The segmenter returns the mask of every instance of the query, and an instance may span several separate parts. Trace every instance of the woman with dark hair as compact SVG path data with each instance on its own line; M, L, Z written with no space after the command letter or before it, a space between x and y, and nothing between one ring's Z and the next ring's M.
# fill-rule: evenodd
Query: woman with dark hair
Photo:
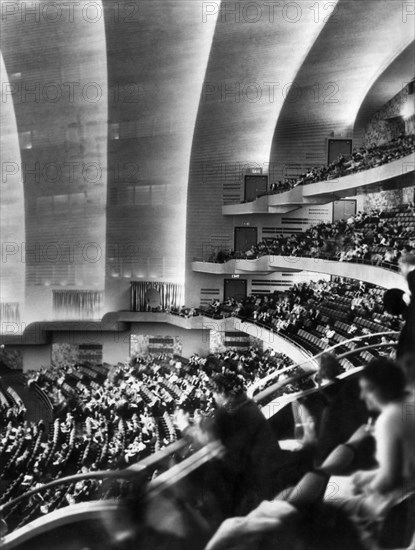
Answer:
M352 487L353 497L348 494L341 495L341 491L335 496L360 525L364 525L366 533L372 533L383 519L390 508L407 492L415 490L415 416L413 412L413 395L406 391L407 382L403 370L391 360L386 358L372 360L363 370L359 379L361 397L369 411L380 413L375 425L374 434L378 467L372 470L356 472L351 479L347 478L344 485L347 494Z

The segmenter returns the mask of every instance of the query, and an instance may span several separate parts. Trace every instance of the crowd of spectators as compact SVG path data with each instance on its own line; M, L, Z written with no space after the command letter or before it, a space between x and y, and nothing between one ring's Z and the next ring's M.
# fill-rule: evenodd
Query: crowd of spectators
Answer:
M109 469L123 469L143 459L178 439L181 435L174 422L175 411L179 408L187 410L193 417L212 415L215 408L212 393L211 376L213 371L232 371L246 388L267 375L292 364L287 357L269 350L263 352L253 348L242 351L233 350L203 358L197 355L178 361L168 356L139 356L124 364L60 366L26 373L28 386L37 384L53 403L54 419L49 431L42 420L38 423L26 422L24 408L2 403L0 442L0 459L2 466L0 481L2 489L1 504L43 484L66 475ZM82 480L57 491L51 490L37 494L10 509L5 518L10 529L26 523L36 517L68 504L99 498L116 497L122 493L122 485L104 486L99 480Z
M263 352L253 348L242 351L233 350L204 357L194 355L187 360L165 356L139 356L126 363L114 365L91 365L63 366L27 373L28 385L37 384L49 397L53 404L54 420L48 432L44 422L30 423L24 420L25 411L18 407L10 408L1 428L0 453L2 465L0 504L48 481L75 473L85 473L103 469L118 469L126 467L155 452L183 435L175 420L176 410L184 411L200 425L200 419L214 418L217 413L217 380L232 381L231 393L237 386L239 393L272 374L284 371L284 377L301 375L301 368L292 365L289 359L271 350ZM350 309L363 318L368 314L376 312L380 302L378 289L357 282L349 283L340 279L334 282L323 281L307 284L297 285L289 291L251 302L254 307L250 313L245 309L246 317L267 322L270 306L281 307L281 312L301 309L306 304L304 311L321 309L325 299L330 297L336 304L339 297L352 296ZM128 482L103 482L93 479L78 481L66 486L37 493L8 510L5 516L9 529L13 529L49 512L73 503L104 498L122 498ZM232 315L235 301L231 299L222 305L221 315ZM306 387L294 381L292 391L316 387L313 378L307 377L311 385ZM281 466L290 469L279 449ZM237 392L235 412L241 401ZM245 485L236 484L242 492ZM353 322L356 332L361 329Z
M336 179L341 177L373 168L386 164L415 152L415 136L412 134L401 136L381 145L374 144L368 147L354 148L349 159L341 154L334 162L324 166L311 167L297 178L287 177L280 181L271 184L270 195L287 191L299 185L304 185L324 181Z
M292 488L262 502L243 517L228 518L224 521L206 546L204 550L218 550L222 548L270 550L277 547L310 548L325 550L335 547L344 550L350 549L413 548L415 541L413 514L415 507L415 483L413 466L415 461L414 432L414 416L401 414L414 400L414 356L410 356L400 365L387 358L376 359L369 362L353 382L357 382L357 398L375 421L374 428L361 422L349 436L340 440L316 471L310 471ZM331 429L342 426L354 409L349 399L343 401L342 407L330 411L334 421ZM335 398L329 408L337 401L344 388L341 384ZM334 495L329 489L335 487Z
M53 405L53 421L49 428L44 422L30 423L25 420L25 410L17 395L9 394L14 406L4 408L5 395L1 402L3 413L0 433L1 489L0 504L4 503L47 482L67 475L126 468L175 441L183 435L175 419L178 409L186 411L195 424L216 414L215 387L212 382L218 375L231 377L242 391L254 386L260 391L277 381L289 383L272 394L273 398L284 393L295 393L316 387L316 380L284 356L271 350L249 348L243 351L232 350L203 357L194 354L189 360L162 355L136 356L128 362L115 365L62 365L26 374L28 387L35 385L44 392ZM202 313L220 318L234 316L259 324L295 340L313 353L324 350L353 336L369 337L371 333L401 329L401 320L383 311L383 289L365 283L338 278L294 285L290 290L262 296L251 296L243 300L229 299L222 303L216 300ZM104 482L88 478L60 488L40 492L8 509L5 518L9 529L13 529L55 509L74 503L110 497L121 498L128 482ZM391 346L377 351L364 351L357 360L359 364L391 353ZM391 344L392 338L383 336L373 342ZM348 342L337 351L352 350L356 343ZM354 363L344 360L340 363L343 370L353 367ZM370 342L363 337L361 346Z
M369 212L361 212L345 220L341 220L331 223L321 223L312 227L301 233L297 233L287 237L282 234L274 238L266 238L243 253L239 251L228 253L220 251L213 260L222 263L231 259L238 258L255 259L263 256L272 255L288 257L304 257L323 258L338 261L359 262L396 269L400 258L404 255L415 251L415 219L414 208L409 204L392 210L376 210Z
M269 194L278 194L283 192L288 191L300 184L299 179L290 177L286 177L282 180L277 181L279 182L274 182L270 185L270 189Z
M29 386L35 384L47 395L53 405L54 419L49 431L43 422L36 424L25 421L25 409L22 403L2 403L1 452L3 502L43 483L65 475L99 470L124 468L150 455L180 437L174 421L176 408L186 409L192 415L210 415L215 410L210 379L213 369L221 368L234 373L248 390L253 385L259 392L275 382L298 377L305 372L285 356L269 349L265 351L249 348L243 351L231 350L204 358L194 355L188 360L174 360L167 356L138 356L126 364L61 366L26 374ZM338 279L295 285L289 290L262 296L251 296L243 300L229 299L222 303L217 300L200 313L215 317L237 316L265 327L297 341L312 353L324 350L353 336L368 336L372 333L400 329L401 321L383 311L381 289L361 282ZM50 491L36 495L24 504L10 510L7 518L14 526L66 504L114 494L114 488L103 488L100 481L90 480L76 483L55 494ZM280 393L297 392L315 385L311 380L300 377L282 389ZM313 347L301 334L314 335L317 346ZM343 360L342 365L345 370L355 365ZM388 343L390 338L382 337L375 341ZM280 379L277 371L283 371Z
M402 325L402 320L384 311L383 302L383 289L360 281L338 278L331 281L315 281L295 285L287 291L277 291L260 297L254 295L238 301L232 298L223 303L216 300L202 313L215 317L235 316L252 322L288 337L307 348L312 354L320 352L349 338L362 336L361 346L368 342L371 334L384 332L399 331ZM372 343L386 343L394 339L386 336L379 336ZM343 348L339 346L339 353L357 346L352 343ZM348 361L344 361L344 365L354 366ZM366 353L366 359L371 358ZM355 361L362 360L357 357Z

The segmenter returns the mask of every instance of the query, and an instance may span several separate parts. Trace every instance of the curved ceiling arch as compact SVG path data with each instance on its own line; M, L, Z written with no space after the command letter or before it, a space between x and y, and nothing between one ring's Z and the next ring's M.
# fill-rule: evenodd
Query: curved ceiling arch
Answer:
M0 198L0 225L2 256L1 263L1 274L0 303L5 304L18 303L19 315L23 315L25 291L25 267L24 258L25 236L25 214L22 167L16 118L12 101L4 95L4 91L11 88L3 57L0 51L0 68L2 95L0 145L0 161L2 169L2 176ZM2 319L1 333L3 331L4 325L9 320L6 314Z
M203 247L208 247L215 243L227 247L226 238L232 230L232 220L222 217L222 204L230 201L240 202L239 188L247 165L260 166L266 174L275 125L289 88L303 62L326 23L325 18L315 16L316 5L322 9L326 3L307 1L296 3L276 4L271 16L269 10L258 10L258 4L245 0L237 3L229 1L221 3L201 96L193 138L187 200L186 261L186 290L192 292L190 263L194 257L200 255ZM195 301L189 295L186 300Z
M217 11L208 9L208 14L202 12L202 3L186 0L142 0L128 23L114 19L114 13L121 5L118 0L107 0L104 4L108 50L109 97L109 137L108 148L109 170L109 197L107 215L107 249L106 310L119 309L120 300L124 299L127 308L130 279L155 279L178 283L184 283L185 207L192 139L199 101L216 22Z
M45 6L35 3L30 6L25 1L17 2L2 22L1 45L5 63L13 88L8 100L14 105L23 171L24 197L26 208L25 264L26 268L26 323L53 318L53 292L103 291L105 282L105 255L107 171L107 139L108 95L105 32L101 2L89 3L83 0L74 4L71 9Z
M388 66L377 78L370 88L363 101L360 106L354 125L354 138L359 139L362 135L366 125L375 112L384 105L410 82L414 79L415 41L414 39Z
M373 2L352 2L348 0L340 0L337 7L317 39L296 77L294 86L286 98L275 128L270 164L274 171L275 179L279 179L293 166L301 170L309 166L327 163L326 139L332 135L352 138L354 122L362 102L373 83L385 69L408 45L415 38L411 17L404 18L402 14L402 4L393 0L384 0Z

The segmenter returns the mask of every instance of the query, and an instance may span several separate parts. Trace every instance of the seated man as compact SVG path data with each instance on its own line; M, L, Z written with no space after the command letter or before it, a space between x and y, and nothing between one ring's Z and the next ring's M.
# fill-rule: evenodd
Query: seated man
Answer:
M380 412L375 428L378 468L367 472L357 472L351 479L355 495L342 499L339 491L329 497L335 506L350 515L361 526L365 526L364 533L376 534L376 530L370 531L367 527L375 527L384 517L387 511L407 492L415 489L415 416L413 412L413 393L406 390L406 380L403 371L394 363L388 359L375 359L365 368L360 379L361 396L370 410ZM252 541L248 539L250 546L243 545L244 539L256 535L270 533L290 518L294 519L296 506L276 500L270 502L264 502L245 517L233 518L224 522L208 544L205 550L216 550L228 548L237 543L236 548L253 548ZM363 548L361 542L355 533L353 543L347 536L353 532L352 525L343 531L335 527L336 535L326 548ZM308 539L301 548L325 548L320 533L317 546L313 546ZM290 547L293 545L278 545L282 538L275 538L270 548ZM313 518L317 517L319 513L314 503L309 503ZM367 433L361 436L357 432L352 438L366 437ZM345 487L350 486L350 478L346 478ZM330 521L321 523L328 529ZM362 430L366 432L367 428L362 426ZM411 361L411 373L414 366ZM329 546L335 541L335 546ZM299 530L304 529L302 524Z
M200 434L196 426L189 426L189 419L182 414L176 414L175 421L178 428L186 435L204 444L211 438L220 439L226 450L225 458L217 463L212 463L205 476L206 494L213 488L218 497L218 508L221 507L225 517L234 514L246 513L254 508L263 500L271 497L276 493L279 486L279 469L285 459L271 428L257 405L246 396L242 379L234 372L227 370L221 373L215 373L211 379L216 409L213 421L206 420L206 424L198 426L206 433Z

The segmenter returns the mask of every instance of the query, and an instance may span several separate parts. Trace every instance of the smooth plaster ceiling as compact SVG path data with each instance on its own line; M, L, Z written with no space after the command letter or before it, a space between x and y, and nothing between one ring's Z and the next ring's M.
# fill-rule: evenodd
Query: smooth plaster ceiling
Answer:
M112 239L136 238L145 259L155 252L172 263L172 280L183 280L185 239L187 222L188 260L194 253L203 233L208 238L216 229L219 233L229 229L221 214L223 177L215 172L218 166L251 163L262 165L290 162L324 162L324 140L330 132L351 134L356 118L361 126L369 114L400 90L402 75L409 76L411 57L409 46L414 38L413 15L404 16L402 3L395 0L356 0L283 2L276 3L273 15L261 3L261 12L254 12L253 2L204 2L196 0L139 0L137 13L127 13L122 3L103 0L104 19L95 23L62 21L55 25L14 16L3 22L2 45L7 71L2 67L2 80L22 69L25 80L98 80L102 86L105 99L98 104L66 105L42 101L33 106L15 104L17 127L6 121L7 136L13 133L2 152L2 162L16 142L16 136L29 128L41 137L49 133L42 146L51 150L62 141L60 135L63 126L74 120L82 126L77 136L83 158L98 158L106 172L108 123L131 123L134 127L133 140L120 138L120 147L126 151L124 161L137 163L140 173L137 185L154 185L164 189L163 202L165 209L153 210L144 205L136 209L140 216L118 214ZM116 105L112 95L119 82L138 86L138 100L131 104L121 97ZM56 221L56 235L68 238L78 235L89 240L91 228L62 226ZM203 219L197 202L210 201L210 219ZM96 239L98 229L105 236L105 213L91 232ZM229 179L239 181L241 168L231 168ZM26 215L26 225L36 228L37 220ZM2 117L12 122L13 114L2 108ZM101 266L97 280L101 286L106 266ZM98 201L102 208L107 198L103 196ZM16 238L20 238L22 223L16 231ZM330 91L338 101L330 102ZM239 16L231 14L237 5ZM57 193L53 187L43 192ZM316 101L317 85L320 91Z

